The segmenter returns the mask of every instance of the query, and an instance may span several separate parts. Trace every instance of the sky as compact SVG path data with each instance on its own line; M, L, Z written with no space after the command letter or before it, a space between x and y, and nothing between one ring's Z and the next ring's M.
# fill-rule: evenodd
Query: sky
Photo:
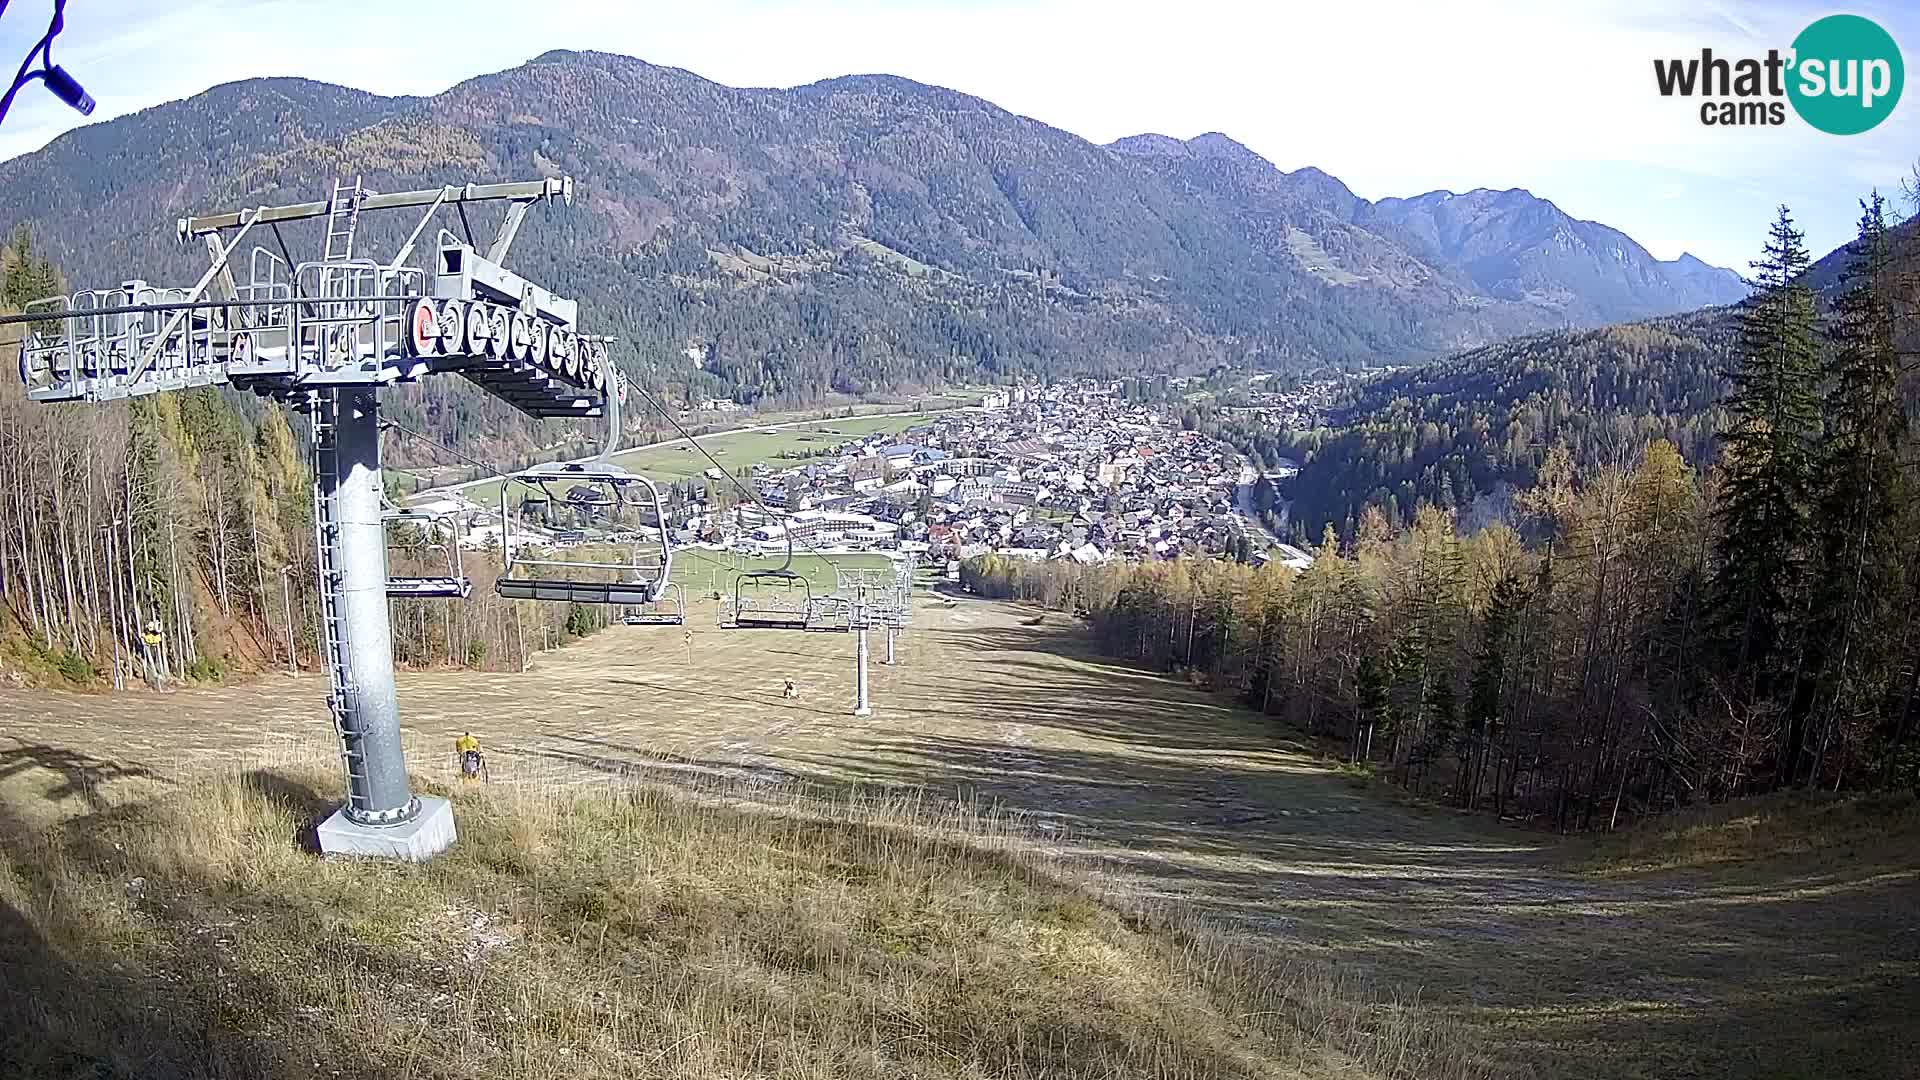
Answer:
M1797 2L1493 0L1387 2L1132 0L546 0L70 0L54 55L99 101L94 123L246 77L295 74L387 94L429 94L559 47L620 52L736 86L792 86L845 74L888 73L957 89L1101 143L1146 130L1182 137L1221 130L1286 170L1316 165L1367 198L1522 186L1574 215L1621 228L1663 259L1685 252L1745 272L1779 204L1791 206L1816 256L1851 238L1861 196L1874 186L1895 194L1920 157L1920 89L1909 92L1887 121L1862 136L1826 136L1790 117L1787 126L1717 129L1700 124L1697 103L1658 96L1651 61L1713 51L1737 58L1787 48L1806 23L1839 10L1872 17L1920 61L1920 3L1854 2L1842 9ZM37 86L27 86L0 128L0 160L38 148L84 120ZM0 0L0 63L15 64L45 28L53 0Z

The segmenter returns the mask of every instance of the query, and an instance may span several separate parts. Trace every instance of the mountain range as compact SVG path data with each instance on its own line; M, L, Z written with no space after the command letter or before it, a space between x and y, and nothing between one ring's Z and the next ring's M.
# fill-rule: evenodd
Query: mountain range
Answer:
M627 362L688 394L803 404L832 392L857 393L1008 375L1196 369L1226 362L1274 367L1403 363L1542 329L1588 326L1733 302L1746 293L1740 277L1689 257L1661 262L1620 231L1574 218L1525 190L1442 192L1369 203L1317 168L1284 172L1227 136L1135 136L1102 146L964 94L891 76L857 75L788 89L731 88L680 70L597 52L554 52L430 97L387 97L303 79L251 79L65 134L43 150L0 163L0 229L25 223L76 284L103 285L132 277L190 283L204 267L204 253L174 244L172 221L185 213L321 198L335 176L361 176L374 191L569 173L581 192L572 211L545 210L521 233L511 262L529 277L582 299L585 329L618 334L635 346ZM412 223L392 214L364 218L362 252L391 252ZM318 223L284 230L298 259L318 250Z
M1739 348L1742 308L1715 307L1682 314L1585 329L1562 329L1515 337L1427 363L1351 381L1313 432L1282 432L1239 429L1227 433L1229 440L1266 459L1291 458L1306 465L1284 491L1304 537L1314 537L1325 524L1350 530L1369 504L1405 520L1422 501L1458 510L1469 525L1504 516L1512 491L1531 485L1549 449L1563 445L1582 469L1629 461L1652 439L1666 439L1696 468L1712 464L1718 452L1719 408ZM1851 279L1857 243L1849 243L1816 260L1803 276L1821 311L1832 314ZM1908 219L1888 232L1893 258L1905 268L1920 264L1920 219ZM1894 273L1895 280L1914 280L1910 269ZM1906 392L1912 402L1917 391L1910 379ZM1900 347L1912 348L1909 330Z
M1264 224L1310 273L1335 286L1395 290L1414 296L1440 296L1462 306L1496 309L1516 322L1534 325L1591 325L1734 302L1747 293L1740 276L1686 254L1673 261L1659 261L1624 233L1598 223L1574 219L1550 202L1521 189L1430 192L1416 197L1369 202L1353 194L1340 180L1312 167L1286 173L1223 134L1210 133L1185 142L1161 135L1134 136L1109 144L1109 148L1149 159L1172 183L1221 200L1243 219Z

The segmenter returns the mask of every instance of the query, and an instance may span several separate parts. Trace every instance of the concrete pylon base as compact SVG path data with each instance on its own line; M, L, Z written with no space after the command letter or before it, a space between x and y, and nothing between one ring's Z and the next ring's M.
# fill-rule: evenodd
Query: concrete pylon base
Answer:
M421 795L419 799L420 811L413 819L402 824L388 827L375 827L358 824L347 818L342 810L337 810L316 827L319 846L323 854L385 858L416 862L425 861L449 849L456 840L456 830L450 802L443 798Z
M855 709L853 715L858 716L867 716L871 715L872 711L870 707L861 706Z

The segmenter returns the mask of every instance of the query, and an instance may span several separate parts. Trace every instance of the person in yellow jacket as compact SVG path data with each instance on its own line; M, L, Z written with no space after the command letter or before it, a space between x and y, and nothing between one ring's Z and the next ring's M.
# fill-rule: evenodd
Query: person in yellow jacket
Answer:
M484 774L484 763L480 748L480 741L467 731L454 742L463 780L470 781L482 779Z

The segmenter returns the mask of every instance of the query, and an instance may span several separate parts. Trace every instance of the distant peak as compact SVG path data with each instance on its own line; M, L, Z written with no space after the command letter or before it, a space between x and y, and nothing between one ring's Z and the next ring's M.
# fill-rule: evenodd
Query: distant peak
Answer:
M511 71L547 68L602 71L624 76L642 75L648 77L685 77L707 82L704 78L683 69L653 64L639 58L619 53L590 50L555 49L540 54ZM478 76L482 81L490 76Z
M1174 137L1156 133L1142 133L1118 139L1106 145L1108 149L1123 153L1158 156L1191 156L1191 150L1185 142Z
M1513 205L1541 201L1528 190L1521 188L1496 189L1487 187L1478 187L1460 195L1478 202L1501 205Z
M1144 133L1126 137L1107 144L1107 148L1114 151L1145 156L1198 158L1237 161L1273 169L1271 163L1236 140L1220 132L1209 132L1187 140L1157 133Z
M1485 187L1478 187L1462 191L1448 189L1434 189L1403 200L1409 202L1441 202L1457 199L1466 199L1478 202L1512 202L1522 200L1532 200L1536 198L1532 193L1522 188L1496 189Z
M932 103L940 107L982 111L1001 116L1013 115L988 100L946 87L921 82L901 76L881 73L861 73L828 78L796 89L802 93L820 95L865 95L894 101Z
M1721 276L1734 280L1744 280L1738 272L1703 260L1689 252L1684 252L1679 256L1665 264L1677 271L1688 274Z
M944 88L935 87L901 76L884 73L854 73L825 79L811 85L821 86L858 87L879 87L908 90L931 90Z
M1220 132L1209 132L1189 140L1188 144L1197 155L1213 157L1224 157L1257 162L1264 165L1271 165L1266 160L1243 144Z
M603 65L617 65L633 67L654 67L641 59L623 54L589 50L555 49L541 54L528 61L529 64L584 63L597 63Z

